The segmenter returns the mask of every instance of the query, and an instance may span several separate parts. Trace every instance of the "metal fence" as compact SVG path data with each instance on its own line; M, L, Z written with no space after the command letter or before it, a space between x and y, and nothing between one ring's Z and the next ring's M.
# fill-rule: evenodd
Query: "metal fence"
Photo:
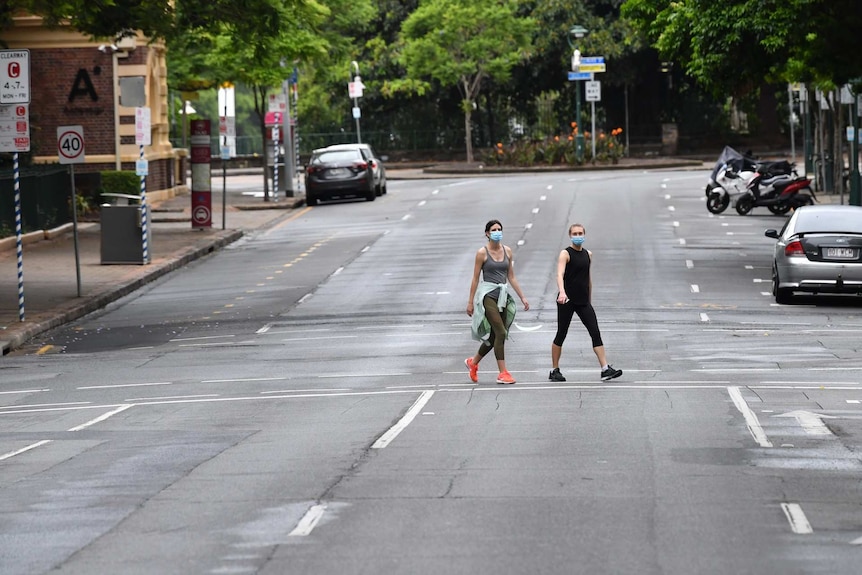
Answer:
M71 205L71 183L67 167L53 166L34 166L22 167L19 171L19 180L21 203L22 226L23 232L51 228L70 222L72 218ZM0 173L0 238L15 234L15 213L13 169L2 169Z

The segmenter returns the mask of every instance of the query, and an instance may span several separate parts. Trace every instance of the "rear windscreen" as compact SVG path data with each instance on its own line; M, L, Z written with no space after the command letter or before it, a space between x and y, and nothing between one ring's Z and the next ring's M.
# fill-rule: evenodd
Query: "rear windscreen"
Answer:
M329 151L320 153L319 155L312 159L312 163L320 164L321 163L334 163L351 162L357 160L362 159L360 153L356 150L342 150L338 151Z
M853 209L845 211L812 212L803 210L799 213L794 232L799 233L833 232L862 233L862 210Z

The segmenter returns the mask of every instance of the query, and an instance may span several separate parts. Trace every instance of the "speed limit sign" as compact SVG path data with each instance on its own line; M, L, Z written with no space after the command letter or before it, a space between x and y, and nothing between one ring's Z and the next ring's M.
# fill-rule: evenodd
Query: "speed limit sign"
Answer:
M61 126L57 128L57 139L59 162L61 164L69 164L84 163L85 159L85 148L83 130L82 126Z

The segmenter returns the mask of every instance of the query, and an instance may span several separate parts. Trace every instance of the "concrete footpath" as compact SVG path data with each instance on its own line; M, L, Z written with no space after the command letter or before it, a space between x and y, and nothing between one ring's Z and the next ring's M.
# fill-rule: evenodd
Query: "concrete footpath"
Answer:
M221 193L212 193L213 227L207 230L192 230L190 219L190 196L182 195L150 206L152 234L150 264L102 265L100 224L83 222L78 225L81 291L78 297L74 243L70 224L52 231L27 233L23 253L24 321L19 321L17 257L14 237L0 240L0 351L5 355L39 334L95 311L168 273L235 241L247 233L268 227L291 215L304 206L304 193L273 203L236 194L227 194L226 219L227 229L221 230ZM510 170L451 164L409 169L388 168L387 175L390 180L504 175L524 169ZM625 159L620 165L608 166L603 169L655 169L687 166L702 167L702 163L669 159L635 160ZM559 167L531 171L560 171ZM597 169L587 167L577 171Z

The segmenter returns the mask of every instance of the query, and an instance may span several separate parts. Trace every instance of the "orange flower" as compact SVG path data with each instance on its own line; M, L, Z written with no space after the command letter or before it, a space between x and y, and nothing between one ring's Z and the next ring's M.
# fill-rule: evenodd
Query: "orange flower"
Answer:
M604 133L600 133L599 138L599 139L603 139L605 138L605 134Z
M501 143L497 143L497 148L502 148L503 146L503 144Z
M574 137L573 139L573 136L569 135L568 137L568 141L573 141Z
M559 142L559 136L555 136L554 139L555 142Z
M585 132L584 135L586 138L590 138L590 132Z
M614 146L614 144L613 143L609 143L609 148L613 148Z
M577 122L573 122L575 121L571 122L571 124L570 124L573 129L577 127Z

